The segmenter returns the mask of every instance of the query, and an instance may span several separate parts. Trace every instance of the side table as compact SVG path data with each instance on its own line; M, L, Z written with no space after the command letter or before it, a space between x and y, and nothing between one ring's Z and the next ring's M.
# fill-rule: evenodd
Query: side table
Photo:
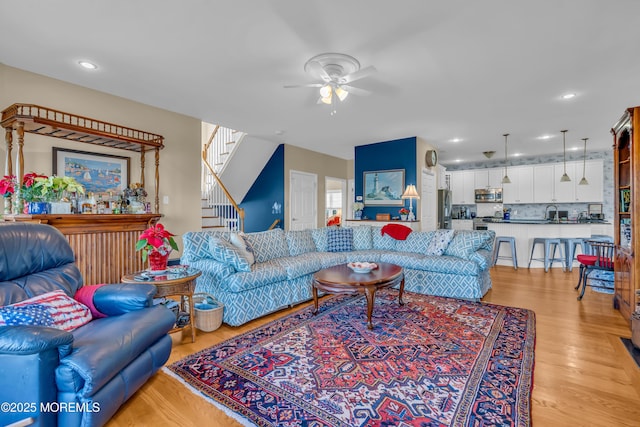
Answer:
M188 300L189 312L189 326L191 330L192 342L195 342L196 334L193 296L196 284L196 278L201 275L201 271L190 267L185 273L169 273L158 275L152 275L144 271L137 272L125 275L120 279L124 283L131 283L135 284L148 283L152 284L157 287L156 297L175 296L180 296L180 310L185 311L185 296ZM175 328L168 332L171 333L185 328L187 326L180 328Z

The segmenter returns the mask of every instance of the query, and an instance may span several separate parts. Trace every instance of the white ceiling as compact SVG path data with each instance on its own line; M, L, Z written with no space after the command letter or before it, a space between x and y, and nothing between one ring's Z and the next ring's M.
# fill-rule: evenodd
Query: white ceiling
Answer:
M640 0L546 0L532 1L496 0L396 0L255 0L134 0L24 0L0 2L0 61L6 64L247 132L273 141L291 144L348 159L354 156L353 146L417 135L440 149L440 162L482 160L482 150L497 150L496 158L504 156L504 133L509 132L509 154L536 155L562 152L561 129L567 129L567 148L582 148L582 138L589 137L588 150L609 150L611 145L610 129L626 108L640 104L640 24ZM315 82L303 71L306 60L325 51L354 55L363 67L376 66L378 73L352 85L373 91L370 97L349 96L332 117L328 106L316 104L317 89L305 88L285 89L283 85ZM85 71L76 65L81 58L91 60L100 67L95 71ZM577 97L561 101L561 95L572 91ZM553 137L545 141L537 138L547 134Z

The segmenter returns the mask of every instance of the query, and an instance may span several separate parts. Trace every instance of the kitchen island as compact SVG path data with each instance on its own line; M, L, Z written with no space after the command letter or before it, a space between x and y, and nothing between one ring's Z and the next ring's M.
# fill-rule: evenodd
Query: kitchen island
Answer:
M566 221L556 222L538 219L513 219L509 220L491 219L485 222L487 229L495 232L497 236L511 236L515 238L518 264L519 268L526 268L529 262L533 239L539 237L562 238L588 238L594 235L613 236L613 224L603 222L588 222ZM502 244L500 250L500 256L511 256L509 245ZM541 245L537 245L533 258L543 258L543 249ZM545 268L542 262L532 261L531 268ZM500 265L511 265L510 260L500 260L496 263ZM554 263L553 268L561 268L562 264ZM576 251L581 254L580 249ZM578 265L576 260L574 266ZM555 255L559 257L559 252Z

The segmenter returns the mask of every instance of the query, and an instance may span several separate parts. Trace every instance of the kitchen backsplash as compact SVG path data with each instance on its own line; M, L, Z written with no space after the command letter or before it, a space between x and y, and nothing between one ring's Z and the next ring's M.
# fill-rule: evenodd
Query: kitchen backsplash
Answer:
M491 204L453 205L452 210L454 215L459 212L461 208L466 208L477 216L489 216L502 208L511 208L511 218L543 218L548 204L533 204L495 205ZM603 212L606 220L612 221L614 208L613 195L614 184L613 179L613 153L609 151L600 151L598 152L587 152L587 160L596 159L603 159L603 174L604 178L603 185ZM531 157L516 157L509 159L508 166L550 163L560 163L564 160L562 154ZM445 165L447 171L504 167L504 161L496 160L459 164ZM558 205L558 210L567 210L570 218L588 210L588 203L567 203ZM567 153L567 161L583 161L582 153ZM575 180L580 177L570 177Z

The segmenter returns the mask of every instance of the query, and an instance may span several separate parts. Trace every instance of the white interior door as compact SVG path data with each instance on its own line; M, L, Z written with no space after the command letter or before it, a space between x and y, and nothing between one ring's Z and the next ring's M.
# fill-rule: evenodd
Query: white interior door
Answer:
M317 175L296 171L290 171L290 205L289 214L290 212L289 230L297 230L317 228Z
M421 206L420 210L421 216L421 231L431 231L437 229L437 189L436 176L428 170L422 170L421 191Z

